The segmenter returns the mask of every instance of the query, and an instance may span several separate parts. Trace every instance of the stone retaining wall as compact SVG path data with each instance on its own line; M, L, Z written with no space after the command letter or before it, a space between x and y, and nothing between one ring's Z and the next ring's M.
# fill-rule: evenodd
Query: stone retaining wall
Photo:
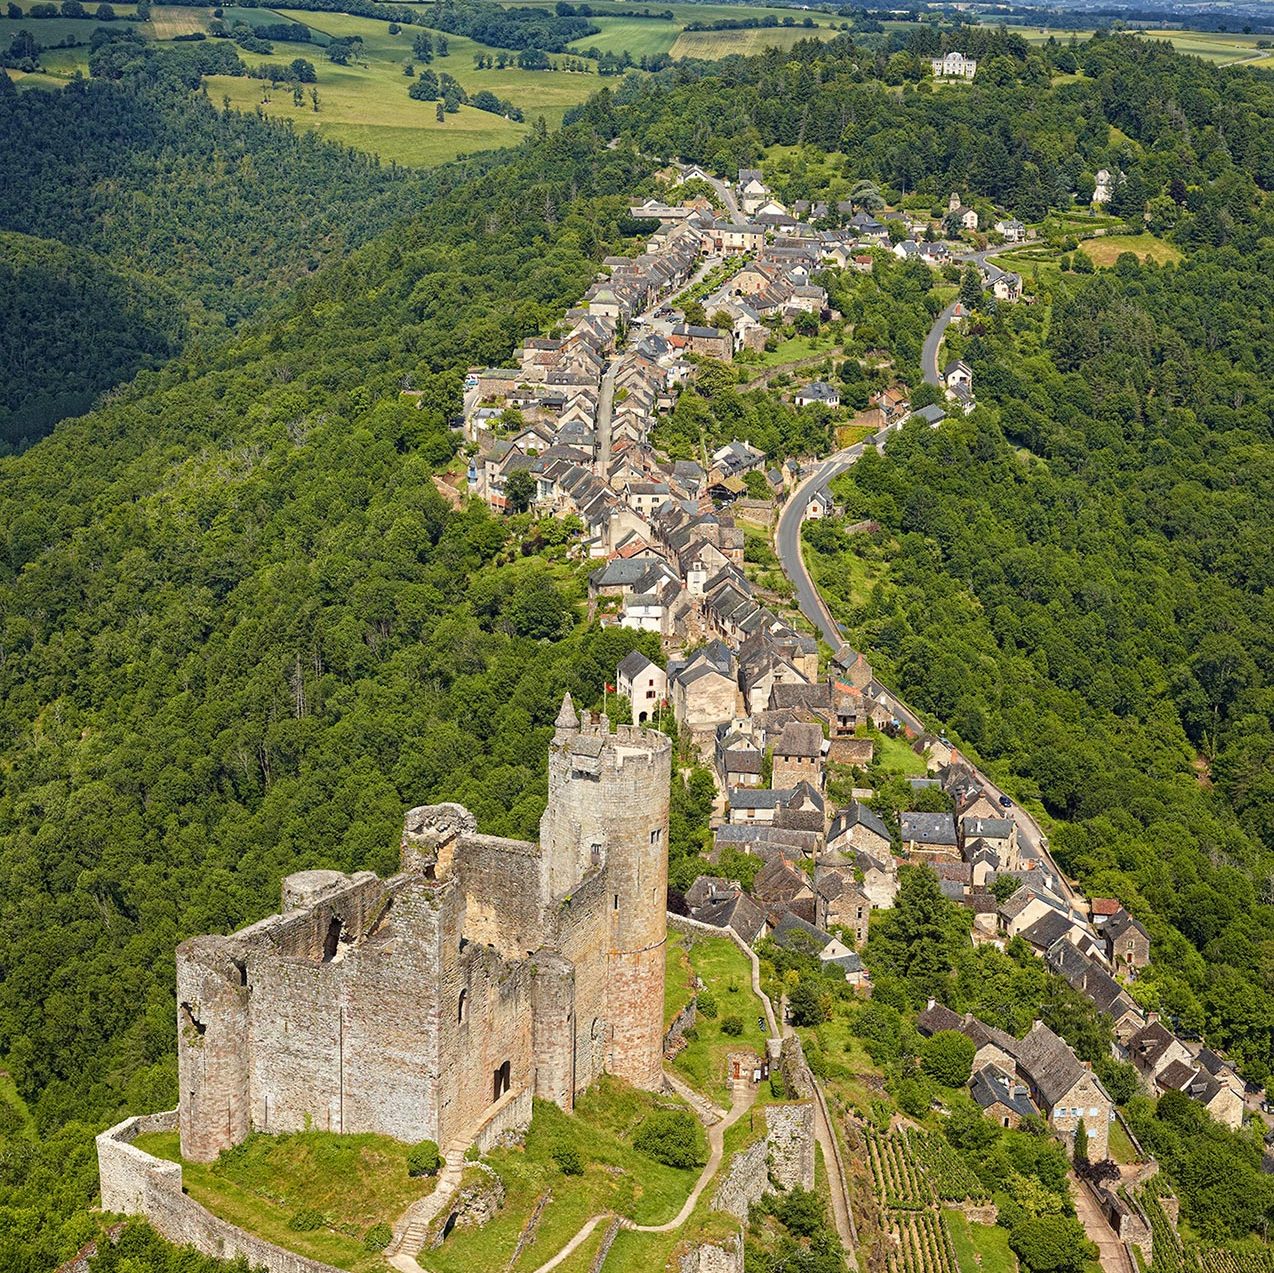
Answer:
M664 1035L663 1046L665 1057L673 1056L681 1048L686 1031L694 1026L697 1016L697 999L693 997L674 1018Z
M103 1211L144 1216L161 1235L177 1245L190 1246L205 1255L228 1261L242 1256L254 1269L260 1267L271 1273L340 1273L331 1266L287 1251L216 1216L182 1191L182 1166L157 1158L136 1148L131 1142L143 1132L175 1130L177 1123L177 1110L159 1114L129 1118L96 1137Z
M744 1273L743 1243L739 1234L721 1243L709 1243L698 1245L681 1255L678 1261L678 1273Z
M747 1223L751 1206L772 1189L814 1188L815 1118L813 1105L807 1102L793 1105L770 1105L765 1108L766 1136L735 1155L713 1198L713 1207Z

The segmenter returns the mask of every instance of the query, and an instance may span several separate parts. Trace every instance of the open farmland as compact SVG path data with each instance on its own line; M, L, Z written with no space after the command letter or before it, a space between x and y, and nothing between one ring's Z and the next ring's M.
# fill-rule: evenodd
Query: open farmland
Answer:
M681 33L681 27L674 21L613 17L594 17L595 24L602 28L600 33L582 38L569 46L574 52L585 53L595 49L602 53L621 54L627 51L632 57L655 56L669 53Z
M735 30L683 32L672 47L671 54L674 59L681 58L717 59L734 54L747 55L757 53L767 48L789 49L800 40L808 38L826 40L837 34L826 27L805 28L798 26L790 27L741 29Z
M1146 29L1135 33L1147 39L1168 41L1177 52L1224 64L1240 63L1274 65L1274 50L1257 48L1257 41L1263 37L1238 33L1196 31L1177 29ZM1043 43L1052 38L1065 42L1075 38L1082 42L1091 37L1092 32L1087 30L1076 31L1057 28L1024 26L1009 28L1032 43Z

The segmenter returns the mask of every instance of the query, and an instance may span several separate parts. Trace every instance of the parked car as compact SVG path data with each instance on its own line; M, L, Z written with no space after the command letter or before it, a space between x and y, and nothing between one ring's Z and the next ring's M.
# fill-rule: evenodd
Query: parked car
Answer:
M1014 805L1012 799L1006 795L1001 794L999 797L999 804L1005 808L1010 808Z

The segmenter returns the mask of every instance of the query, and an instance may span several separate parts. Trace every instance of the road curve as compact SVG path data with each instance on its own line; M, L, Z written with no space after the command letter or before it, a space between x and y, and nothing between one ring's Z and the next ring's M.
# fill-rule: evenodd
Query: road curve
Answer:
M848 470L862 455L866 446L883 446L889 431L902 427L901 421L860 442L817 463L792 492L781 511L775 533L775 547L782 568L793 589L799 610L814 625L834 652L846 644L842 630L815 587L804 562L801 543L801 528L807 503L817 491L826 489L831 480ZM1074 903L1081 900L1051 856L1043 830L1030 814L1014 803L1005 812L1017 825L1019 837L1029 856L1040 856L1050 867L1067 902ZM921 734L928 728L918 715L893 692L886 689L880 700L911 734ZM936 320L925 341L926 352L933 349L933 361L954 307L948 307ZM976 767L973 772L993 800L998 802L1004 791ZM968 259L984 260L991 253L985 252Z

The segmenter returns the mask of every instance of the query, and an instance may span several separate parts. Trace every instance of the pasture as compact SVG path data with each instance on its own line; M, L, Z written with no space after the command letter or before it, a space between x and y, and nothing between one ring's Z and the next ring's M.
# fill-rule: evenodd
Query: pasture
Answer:
M569 47L575 53L585 53L595 49L602 53L620 54L627 52L634 58L662 55L670 51L681 32L676 22L619 17L600 17L593 20L602 28L601 32L573 42Z
M1238 33L1193 31L1181 29L1138 29L1134 33L1145 39L1169 41L1177 52L1224 64L1248 63L1256 65L1274 65L1274 50L1257 48L1257 41L1265 37ZM1013 27L1009 30L1021 35L1030 43L1045 43L1050 37L1067 44L1072 38L1084 41L1091 37L1092 32L1046 27Z
M758 28L715 31L683 31L671 49L673 59L692 58L712 60L735 54L748 55L758 53L768 48L789 49L801 39L830 39L837 33L824 26L808 28L796 27Z
M1124 253L1132 253L1143 261L1150 261L1156 264L1174 264L1180 261L1183 255L1178 247L1146 232L1134 235L1108 235L1083 240L1080 246L1098 268L1110 266Z

